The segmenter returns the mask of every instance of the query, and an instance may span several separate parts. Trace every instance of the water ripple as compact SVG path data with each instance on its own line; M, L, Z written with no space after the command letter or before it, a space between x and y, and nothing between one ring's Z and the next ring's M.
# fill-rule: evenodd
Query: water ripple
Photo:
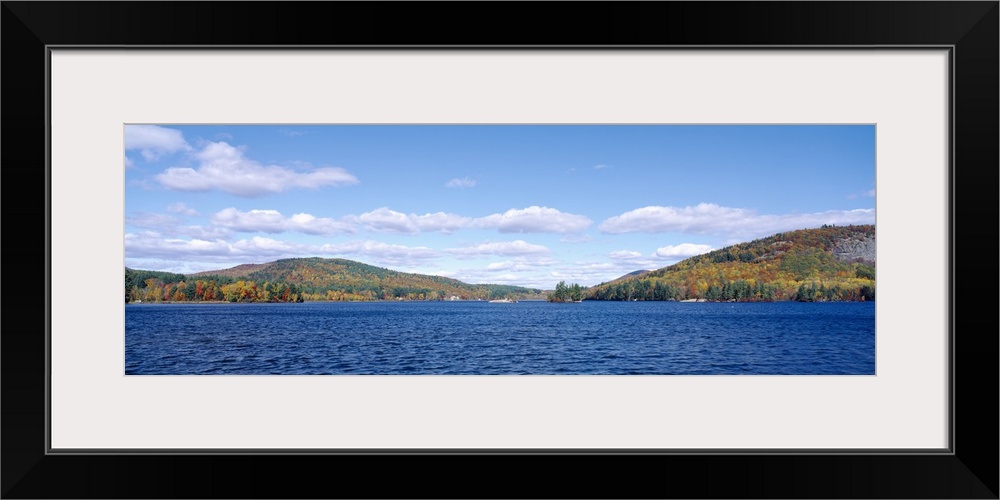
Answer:
M647 302L586 302L570 308L552 304L524 302L504 308L480 302L229 304L146 304L126 306L126 374L454 374L458 375L517 374L631 374L654 375L710 374L875 374L874 303L779 303L735 304Z

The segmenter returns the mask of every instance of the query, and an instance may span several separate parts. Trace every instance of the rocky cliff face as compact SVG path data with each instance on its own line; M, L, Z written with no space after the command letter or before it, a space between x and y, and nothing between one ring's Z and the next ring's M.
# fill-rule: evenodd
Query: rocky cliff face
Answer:
M874 265L876 260L876 245L874 237L863 237L859 238L851 238L838 241L834 246L833 251L834 256L843 261L862 261Z

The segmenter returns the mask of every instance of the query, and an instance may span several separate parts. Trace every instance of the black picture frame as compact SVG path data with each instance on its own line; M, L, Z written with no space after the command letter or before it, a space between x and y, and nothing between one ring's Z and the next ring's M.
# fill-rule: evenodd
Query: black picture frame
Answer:
M996 298L998 205L998 81L999 2L690 2L540 3L224 2L2 2L2 7L3 147L0 153L6 179L4 217L8 238L1 248L7 267L2 355L2 497L7 498L214 498L389 497L770 498L998 498L997 310L956 299ZM50 280L47 214L47 46L81 47L132 46L349 46L708 47L950 47L953 73L951 250L952 274L952 454L535 454L246 454L123 454L55 455L46 453L46 332L49 310L43 293ZM364 481L372 471L384 480Z

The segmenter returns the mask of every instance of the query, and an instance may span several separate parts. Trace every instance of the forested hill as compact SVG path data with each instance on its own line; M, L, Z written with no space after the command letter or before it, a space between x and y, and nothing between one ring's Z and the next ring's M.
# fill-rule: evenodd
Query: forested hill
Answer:
M450 278L395 271L345 259L295 258L260 264L244 264L228 269L186 275L126 269L126 300L165 301L284 302L310 300L416 300L479 299L511 298L518 299L541 298L541 290L506 285L486 284L469 284Z
M875 225L854 225L849 226L829 226L780 233L764 238L731 246L687 259L670 266L635 276L627 276L589 288L586 295L588 300L697 300L720 301L850 301L875 300Z

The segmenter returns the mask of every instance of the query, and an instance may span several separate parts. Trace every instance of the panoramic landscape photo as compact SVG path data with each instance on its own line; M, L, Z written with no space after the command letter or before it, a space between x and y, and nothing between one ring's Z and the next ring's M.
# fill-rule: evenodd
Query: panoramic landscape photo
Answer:
M125 226L124 243L125 375L875 375L875 126L871 125L204 125L136 124L124 126Z

